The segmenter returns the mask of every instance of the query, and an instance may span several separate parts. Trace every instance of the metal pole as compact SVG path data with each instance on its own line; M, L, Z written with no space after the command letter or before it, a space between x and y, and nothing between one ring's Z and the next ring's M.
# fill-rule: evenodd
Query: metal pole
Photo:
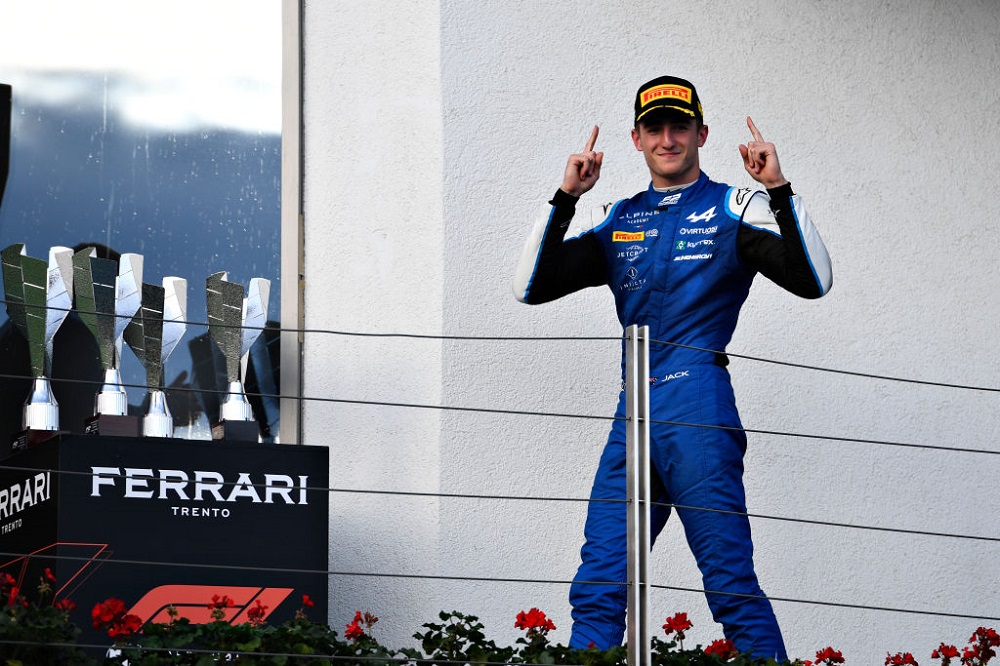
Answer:
M629 666L649 666L651 662L649 619L648 557L650 550L649 373L649 326L638 327L633 324L625 330L626 380L626 441L628 533L627 565L628 601L627 628L627 657Z
M305 283L303 177L303 26L304 0L282 0L282 93L280 243L281 306L280 361L280 430L279 439L282 444L303 444L303 401L299 399L303 394L303 354L305 319Z

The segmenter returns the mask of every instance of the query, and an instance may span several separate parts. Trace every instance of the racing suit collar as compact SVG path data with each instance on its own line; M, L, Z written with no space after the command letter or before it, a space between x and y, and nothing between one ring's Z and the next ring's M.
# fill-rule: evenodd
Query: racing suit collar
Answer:
M664 189L658 189L654 187L651 180L646 193L647 203L650 208L662 208L666 206L678 204L684 198L689 198L696 195L703 190L710 180L704 171L700 171L698 179L692 183L685 185Z

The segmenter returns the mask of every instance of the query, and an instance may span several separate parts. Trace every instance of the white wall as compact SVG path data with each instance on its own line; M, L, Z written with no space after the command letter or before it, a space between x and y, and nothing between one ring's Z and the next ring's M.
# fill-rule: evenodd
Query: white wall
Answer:
M443 331L442 252L443 178L438 11L435 3L316 3L308 4L303 31L309 80L304 89L305 298L307 327L373 333L401 331L439 334ZM303 415L304 443L331 446L331 485L336 488L438 492L441 417L439 411L395 409L320 402L306 404ZM440 341L403 342L310 333L304 343L303 395L354 400L409 402L436 405L443 399ZM330 566L334 571L422 574L434 569L439 522L437 500L335 493L331 495ZM436 613L433 582L417 579L338 577L332 579L334 624L351 620L356 607L382 615L380 628L408 638L416 626L414 618Z
M344 3L310 0L305 7L305 164L306 324L310 329L476 336L616 336L620 333L607 290L591 290L539 308L516 304L509 291L510 274L534 210L557 188L567 153L581 149L592 124L599 123L606 167L588 201L597 204L644 189L649 175L627 139L635 87L664 72L684 76L697 84L711 131L701 164L715 179L748 185L735 147L747 138L746 114L776 143L786 174L805 199L835 261L835 287L825 299L804 302L759 279L729 351L798 363L939 382L998 387L997 319L1000 141L998 94L1000 7L993 2L709 2L505 2L487 5L466 0ZM569 498L586 497L608 421L315 402L304 403L304 444L330 444L333 488ZM619 364L617 341L462 341L306 335L304 394L316 397L609 416L616 398ZM997 538L1000 528L996 456L751 433L746 480L752 514ZM340 572L569 580L577 567L584 503L332 493L331 569ZM996 543L843 528L754 518L758 573L772 597L996 617L1000 584ZM735 359L731 368L747 428L1000 451L991 425L997 394L875 380ZM398 647L441 609L478 615L497 642L512 642L515 613L537 605L559 625L553 640L567 643L570 623L565 584L497 583L335 575L331 580L331 626L344 625L358 608L379 614L378 639ZM984 621L775 601L791 655L807 658L826 644L842 650L850 663L882 663L886 652L910 651L925 661L939 642L961 643ZM701 580L674 521L654 550L655 583L698 588ZM693 643L720 637L701 594L658 590L652 599L658 617L685 610L694 618Z

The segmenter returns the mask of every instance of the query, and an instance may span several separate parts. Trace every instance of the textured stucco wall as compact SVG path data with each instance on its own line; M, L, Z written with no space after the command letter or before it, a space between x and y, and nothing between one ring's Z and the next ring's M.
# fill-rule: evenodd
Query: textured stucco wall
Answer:
M304 207L306 328L371 333L411 332L442 333L442 220L443 180L438 7L435 2L379 3L336 3L308 2L303 33L308 81L304 90ZM331 486L338 488L438 492L440 414L433 410L406 410L317 401L305 404L303 414L304 443L331 446ZM439 405L442 398L441 344L434 340L415 342L309 333L304 340L304 396L362 401L385 401ZM335 493L331 494L330 567L334 571L422 574L435 568L438 523L437 500ZM345 609L364 608L384 616L380 629L408 638L416 618L435 613L433 581L337 576L331 581L334 603L331 617L352 620Z
M664 72L686 76L698 84L710 130L701 165L717 180L749 185L737 152L749 113L777 148L787 175L804 198L834 257L835 289L821 301L801 301L759 278L730 351L771 359L937 382L997 387L1000 365L995 349L1000 271L995 260L1000 202L993 186L1000 162L998 95L1000 8L993 1L969 2L604 2L332 2L309 0L305 14L305 165L306 327L313 329L485 336L617 336L619 331L607 290L590 290L538 308L516 304L509 291L510 274L532 217L558 184L567 153L580 150L593 123L602 125L603 179L586 199L595 205L644 188L649 176L627 138L635 86ZM608 421L316 402L305 403L305 444L330 444L334 488L568 498L586 497ZM308 396L606 416L612 412L619 378L617 341L443 341L306 334L304 392ZM752 433L746 477L751 513L807 520L998 537L997 456ZM332 494L331 570L342 572L568 580L576 569L584 509L580 502ZM758 573L772 597L996 617L1000 584L995 543L754 518ZM992 420L997 394L847 376L737 359L731 367L745 425L751 429L998 450ZM335 576L331 580L331 625L344 624L358 607L380 615L379 640L398 646L441 609L481 616L491 637L508 643L515 613L538 605L559 624L554 640L569 640L566 585ZM854 663L882 663L886 651L909 650L925 660L940 641L962 643L978 620L775 601L791 655L805 657L831 643ZM673 520L654 549L654 583L685 588L701 586L678 523ZM700 593L657 590L652 603L658 617L685 610L694 618L693 643L720 637Z

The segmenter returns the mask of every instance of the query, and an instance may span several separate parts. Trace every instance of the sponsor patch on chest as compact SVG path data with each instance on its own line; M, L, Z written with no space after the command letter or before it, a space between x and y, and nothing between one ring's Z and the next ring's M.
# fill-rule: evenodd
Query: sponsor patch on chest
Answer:
M612 242L641 242L645 240L645 231L630 232L620 231L614 231L612 237Z
M647 281L645 277L640 277L640 271L634 266L630 266L625 273L623 281L618 286L619 290L627 293L639 291L643 289Z
M648 249L642 245L634 244L628 246L623 250L618 252L616 256L619 259L623 259L629 262L633 262L640 258Z

